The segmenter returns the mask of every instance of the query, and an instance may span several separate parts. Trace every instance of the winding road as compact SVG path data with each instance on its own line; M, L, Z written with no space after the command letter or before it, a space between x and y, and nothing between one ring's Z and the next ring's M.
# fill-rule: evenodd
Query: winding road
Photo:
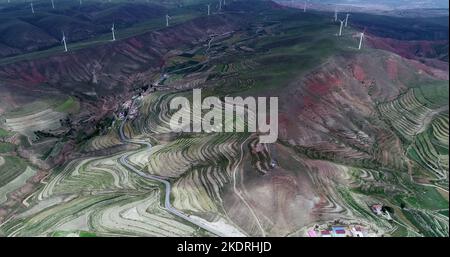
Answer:
M129 153L122 156L119 160L121 164L138 175L147 179L159 182L164 184L165 188L165 195L164 206L166 210L174 215L191 223L217 236L226 236L221 232L217 230L211 226L208 226L192 218L188 215L176 209L172 206L170 202L171 184L163 177L153 175L145 173L137 169L129 163L128 157L133 153ZM150 143L143 140L138 140L128 139L123 132L123 127L128 118L125 118L120 126L119 132L120 136L120 140L125 143L136 144L142 145L147 147L147 152L151 150L152 146Z

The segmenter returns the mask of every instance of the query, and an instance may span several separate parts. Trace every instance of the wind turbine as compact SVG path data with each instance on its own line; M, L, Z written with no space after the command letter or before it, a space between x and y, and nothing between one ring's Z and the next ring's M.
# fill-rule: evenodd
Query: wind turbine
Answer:
M64 45L65 52L67 52L68 51L66 42L66 38L64 32L63 33L62 41L61 41Z
M221 11L222 7L222 0L219 0L219 11Z
M334 21L337 22L338 18L338 13L337 8L335 8L334 15Z
M361 32L360 34L360 38L358 50L360 50L361 49L364 36L364 32Z
M345 23L345 27L347 27L348 21L348 19L350 15L349 13L346 14Z
M52 8L53 9L55 9L54 0L51 0Z
M79 0L79 4L82 5L82 0Z
M111 28L112 34L112 41L115 41L116 40L115 36L115 32L114 23L113 23Z
M167 13L166 15L166 27L169 27L169 21L171 18Z
M342 34L342 31L344 23L344 20L339 20L340 22L339 36L343 35Z
M304 0L303 12L306 12L307 4L306 0L305 2Z
M30 3L31 10L33 14L35 13L33 5L33 2Z
M210 4L208 4L207 7L207 15L210 16Z

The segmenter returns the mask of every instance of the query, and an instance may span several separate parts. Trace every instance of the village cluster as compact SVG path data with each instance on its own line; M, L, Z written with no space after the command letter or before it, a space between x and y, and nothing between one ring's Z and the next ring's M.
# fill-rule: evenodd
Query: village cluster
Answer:
M307 231L308 236L311 237L367 237L368 235L368 230L363 227L364 226L358 225L330 225L326 224L324 225L317 225L313 228Z

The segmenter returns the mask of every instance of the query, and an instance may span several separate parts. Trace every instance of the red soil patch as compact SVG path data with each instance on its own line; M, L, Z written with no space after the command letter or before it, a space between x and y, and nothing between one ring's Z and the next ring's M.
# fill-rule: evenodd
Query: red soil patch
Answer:
M330 85L329 84L317 83L312 83L308 85L308 90L316 94L323 95L328 93L330 89Z
M320 213L320 210L323 208L328 206L329 205L329 201L327 197L323 196L321 196L319 197L319 201L317 201L314 205L313 209L318 213Z
M47 81L47 78L38 71L35 66L32 66L30 71L21 71L19 76L17 77L21 77L26 81L32 84L39 84L44 82Z
M394 80L396 80L398 77L398 65L397 61L392 58L389 58L386 62L387 67L387 71L389 79Z
M160 59L159 63L159 67L160 69L164 68L164 67L166 63L167 62L163 59Z
M366 75L363 68L360 66L356 64L352 67L353 76L357 79L357 80L361 82L365 80L366 79Z
M310 77L306 83L306 89L313 95L322 96L327 94L331 92L332 89L337 87L342 84L342 80L339 78L337 74L327 73L329 74L320 74L324 76L322 77Z
M288 114L282 113L280 113L278 118L279 120L279 125L286 127L289 126L290 122L290 116L289 118Z
M295 128L292 123L292 114L283 113L279 113L278 119L279 129L279 136L283 138L288 136L289 132L295 131Z
M140 41L133 37L133 39L132 37L129 41L128 39L128 43L132 45L133 47L138 48L139 48L139 49L144 47L144 45Z
M287 193L285 196L290 195L288 196L294 197L298 190L297 185L295 178L289 175L276 175L271 178L271 182L274 188L274 193L282 193L280 192Z
M46 77L39 72L35 66L33 66L31 73L32 76L35 80L35 82L40 83L44 82L48 79Z

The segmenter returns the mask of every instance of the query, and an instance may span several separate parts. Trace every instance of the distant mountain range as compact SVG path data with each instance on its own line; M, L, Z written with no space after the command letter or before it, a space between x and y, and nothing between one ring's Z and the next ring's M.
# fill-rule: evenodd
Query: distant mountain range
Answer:
M357 7L361 7L377 9L383 9L387 10L392 9L404 9L427 8L449 8L449 2L446 0L380 0L376 1L370 0L309 0L308 2L315 4L321 4L328 5L326 4L348 5ZM301 3L305 2L302 0L293 0L293 2ZM286 2L285 0L280 2Z

